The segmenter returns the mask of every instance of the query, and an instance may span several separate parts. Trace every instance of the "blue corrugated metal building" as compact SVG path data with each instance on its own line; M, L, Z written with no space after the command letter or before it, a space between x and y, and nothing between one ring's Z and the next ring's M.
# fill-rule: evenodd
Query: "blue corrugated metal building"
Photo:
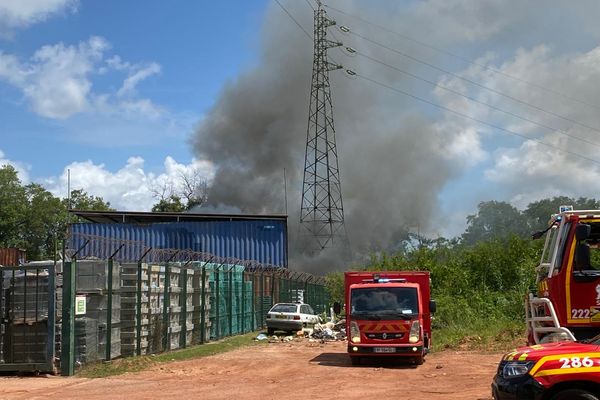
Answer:
M126 243L119 251L117 259L133 261L139 259L147 248L187 250L205 253L224 258L232 258L283 267L288 267L287 222L287 215L239 215L205 214L98 211L85 211L73 210L72 213L90 222L71 224L71 233L70 248L76 250L81 248L78 258L105 256L120 243ZM88 245L82 246L88 240Z

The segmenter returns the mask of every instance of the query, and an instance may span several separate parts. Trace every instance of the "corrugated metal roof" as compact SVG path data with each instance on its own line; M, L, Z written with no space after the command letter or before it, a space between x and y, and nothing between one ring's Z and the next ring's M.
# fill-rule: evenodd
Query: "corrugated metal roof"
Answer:
M0 248L0 265L5 266L17 266L25 262L26 262L26 252L24 249L12 248Z
M196 252L206 253L223 258L232 258L284 267L288 266L287 239L287 217L275 219L242 219L232 220L206 219L199 218L193 221L181 222L160 222L139 224L129 223L79 223L71 225L71 237L70 248L76 251L89 239L88 244L79 251L78 258L95 257L106 259L119 248L121 244L125 244L114 257L118 261L138 261L149 247L155 250L166 249L189 250ZM145 261L164 261L164 259L151 259L158 257L154 251Z
M130 223L134 224L139 223L176 222L197 221L251 221L256 220L261 221L268 220L287 221L287 215L280 214L268 215L227 214L206 214L186 213L164 212L141 212L119 211L101 211L69 210L72 214L94 223Z

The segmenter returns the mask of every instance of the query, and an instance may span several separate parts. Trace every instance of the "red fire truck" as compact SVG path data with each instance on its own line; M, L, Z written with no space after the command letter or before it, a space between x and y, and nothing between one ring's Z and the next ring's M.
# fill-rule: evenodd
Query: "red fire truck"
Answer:
M537 269L537 294L530 294L526 302L526 318L529 345L560 340L573 340L589 339L600 333L600 210L591 211L585 210L572 211L572 207L563 206L560 213L553 216L547 229L534 235L540 237L547 232L545 244L540 263Z
M584 342L576 342L564 341L556 343L548 343L523 347L505 355L500 363L492 385L492 392L494 400L600 400L600 337Z
M435 313L436 305L430 298L430 279L429 272L415 271L387 271L385 272L345 272L345 281L346 327L349 354L353 365L359 365L362 357L374 357L385 356L406 357L418 365L422 363L431 345L431 313Z
M563 206L558 214L552 216L548 228L533 235L540 238L547 233L541 260L537 268L537 293L529 295L526 301L526 318L529 347L520 348L506 355L500 363L492 387L493 399L590 400L600 400L600 210L574 210L568 206Z

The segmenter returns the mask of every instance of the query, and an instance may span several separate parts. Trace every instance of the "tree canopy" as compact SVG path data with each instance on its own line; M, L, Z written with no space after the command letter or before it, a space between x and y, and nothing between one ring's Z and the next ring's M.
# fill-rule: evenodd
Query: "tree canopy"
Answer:
M68 212L69 200L57 198L42 186L36 183L23 184L18 177L16 169L9 165L0 166L0 247L15 247L25 249L27 253L27 258L33 260L51 257L54 252L56 241L62 239L69 223L74 221ZM110 205L100 197L92 196L81 190L72 190L71 195L71 208L87 210L111 210Z

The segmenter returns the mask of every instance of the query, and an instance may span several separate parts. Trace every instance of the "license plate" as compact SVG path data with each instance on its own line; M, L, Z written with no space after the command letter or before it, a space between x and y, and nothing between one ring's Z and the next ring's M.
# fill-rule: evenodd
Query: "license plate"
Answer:
M279 319L287 319L287 316L283 315L277 315L276 318Z
M374 347L373 350L376 353L394 353L396 352L396 348L390 347Z

